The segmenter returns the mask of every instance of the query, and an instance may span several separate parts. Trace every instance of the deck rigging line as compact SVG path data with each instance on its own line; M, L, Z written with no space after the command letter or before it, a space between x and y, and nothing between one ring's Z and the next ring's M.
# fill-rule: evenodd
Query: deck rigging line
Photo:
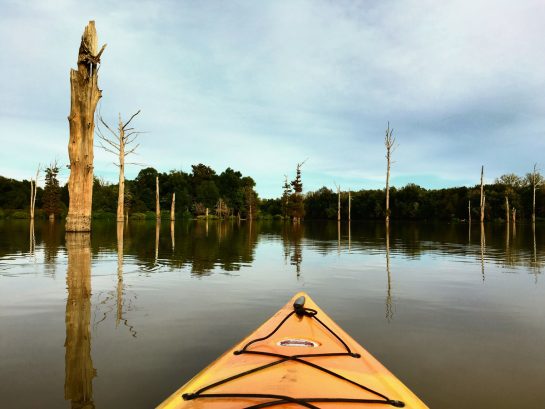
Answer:
M318 312L313 309L304 307L305 297L300 297L293 305L294 309L266 336L249 341L241 350L234 351L234 355L251 354L279 358L277 360L228 377L204 387L193 393L186 393L181 396L185 400L209 398L254 398L273 399L270 401L250 406L243 409L259 409L292 403L306 408L321 409L312 403L353 403L384 404L396 407L405 407L404 401L392 400L383 394L356 382L328 369L302 358L344 356L358 359L362 356L357 353L353 353L344 340L339 336L321 320L317 316ZM204 393L208 390L231 381L288 361L294 361L311 367L354 385L377 396L377 399L328 398L296 398L282 395L253 393ZM248 347L254 343L268 339L281 328L284 323L294 314L300 317L306 316L317 321L342 344L346 352L313 354L288 355L258 351L249 351Z

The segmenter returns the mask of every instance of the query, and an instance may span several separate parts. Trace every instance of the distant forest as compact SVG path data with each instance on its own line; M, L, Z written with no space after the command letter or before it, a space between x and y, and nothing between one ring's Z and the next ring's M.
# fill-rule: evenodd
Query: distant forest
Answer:
M165 217L169 217L172 195L176 194L175 209L177 217L193 218L203 216L208 208L210 217L215 217L219 214L225 217L258 218L289 218L289 207L286 202L286 196L273 199L260 199L255 191L255 182L252 178L230 168L218 174L211 168L202 164L192 165L192 172L174 171L161 173L153 168L142 169L134 180L125 180L125 208L129 217L155 219L155 177L159 178L161 207ZM400 188L390 187L390 213L392 219L405 220L441 220L448 221L468 219L468 207L471 202L473 222L479 222L479 204L480 186L437 189L425 189L413 183ZM532 193L531 174L522 177L509 173L484 187L486 197L485 221L503 221L506 216L506 196L511 209L515 208L517 219L530 219L532 211ZM30 180L19 181L0 176L0 218L28 218L30 200ZM367 190L351 191L351 220L384 219L385 211L385 189ZM323 187L317 190L303 193L304 219L337 219L338 194L331 189ZM93 191L93 218L115 218L118 186L95 177ZM59 203L57 214L61 217L66 216L68 204L68 189L65 185L59 188ZM545 220L545 188L536 191L536 218ZM36 198L36 217L45 217L43 188L38 188ZM348 192L341 192L341 219L348 220Z

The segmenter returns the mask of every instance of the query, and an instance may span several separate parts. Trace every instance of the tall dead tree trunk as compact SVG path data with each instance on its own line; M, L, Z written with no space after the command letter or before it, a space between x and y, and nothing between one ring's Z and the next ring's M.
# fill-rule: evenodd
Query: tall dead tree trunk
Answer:
M173 193L172 196L171 210L170 219L171 221L175 221L175 193Z
M71 108L69 118L70 138L68 146L70 174L68 182L69 198L69 208L66 223L66 231L82 232L91 230L91 221L93 178L93 160L94 118L96 106L101 96L101 91L98 87L98 70L101 55L106 45L99 51L96 31L94 21L90 21L84 31L80 45L77 63L78 69L70 71L71 96Z
M124 222L124 203L125 181L124 175L125 163L125 146L126 142L124 134L125 133L121 119L121 115L119 115L119 148L118 152L119 156L119 160L118 165L119 169L118 192L117 217L117 222Z
M348 196L348 221L351 221L351 192L349 189Z
M389 129L389 121L384 141L386 149L387 168L386 175L386 200L385 207L386 205L385 215L385 219L388 223L390 219L389 196L389 186L390 170L392 162L391 160L391 156L396 147L396 140L393 134L393 129Z
M156 217L158 221L161 219L160 205L159 194L159 183L158 176L156 176Z
M532 215L532 223L535 223L535 219L536 197L536 168L537 164L534 164L532 175L532 180L533 196Z
M338 206L337 217L337 221L340 221L341 219L341 197L340 186L337 186L336 184L338 199Z
M35 206L37 190L37 183L39 176L40 169L40 165L39 164L36 172L36 176L34 180L30 180L31 193L30 202L30 219L33 220L35 215Z
M485 203L484 186L483 182L484 172L484 166L482 166L481 170L481 174L480 193L480 223L484 222L484 213Z
M468 203L468 222L470 225L472 221L471 212L471 200L469 200Z

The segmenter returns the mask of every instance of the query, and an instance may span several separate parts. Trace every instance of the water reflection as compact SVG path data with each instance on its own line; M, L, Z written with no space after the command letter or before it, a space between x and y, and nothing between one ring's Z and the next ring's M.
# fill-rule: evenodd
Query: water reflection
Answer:
M90 328L91 306L91 250L89 233L66 233L67 263L67 274L66 279L68 296L67 297L65 317L66 332L65 345L65 379L64 394L66 400L71 400L71 408L94 408L92 380L96 375L91 356L91 341Z
M485 232L484 223L480 222L480 246L481 266L482 280L485 281L485 259L486 239Z
M304 225L300 223L283 223L282 230L282 238L284 258L286 265L289 258L289 264L295 267L296 278L300 278L301 274L301 267L303 260L303 252L302 239L304 235Z
M538 279L545 261L545 225L517 223L515 236L512 224L438 224L329 222L295 224L272 221L180 221L161 227L154 222L94 223L92 237L84 234L65 234L61 223L0 220L0 307L0 340L0 376L30 389L35 381L28 379L28 361L45 372L57 373L54 365L61 365L60 375L40 379L45 407L62 407L64 397L75 408L93 408L98 400L106 407L115 406L112 396L118 393L130 407L150 407L170 391L160 389L174 378L181 383L261 320L296 290L303 288L330 307L333 317L341 317L349 332L364 340L394 371L430 395L436 389L431 378L456 382L470 392L483 373L494 372L494 379L474 395L482 394L504 376L501 392L513 378L500 369L515 366L524 373L516 389L532 390L526 379L543 379L545 366L536 341L544 338L538 315L543 311L543 283ZM416 360L432 367L433 375L421 382L421 377L410 378ZM455 370L471 365L485 357L470 381ZM2 391L9 406L20 399L20 391ZM59 306L66 328L55 328L51 323L58 322ZM20 353L36 347L35 339L40 339L39 354ZM92 359L100 369L102 381L98 383ZM445 407L441 395L432 407ZM65 347L59 350L61 339L65 334ZM67 298L62 282L65 270ZM120 373L135 375L121 380ZM256 296L256 288L268 289ZM64 395L56 385L64 383ZM452 403L460 397L451 392ZM21 315L25 317L25 325L19 325ZM173 356L180 365L174 369ZM138 341L134 326L138 321ZM400 331L410 336L398 338ZM502 351L515 351L512 357ZM47 330L55 334L46 339Z
M385 226L385 253L386 261L387 283L386 310L386 318L389 323L393 319L394 313L392 298L392 285L391 281L390 260L390 236L389 221L386 221Z

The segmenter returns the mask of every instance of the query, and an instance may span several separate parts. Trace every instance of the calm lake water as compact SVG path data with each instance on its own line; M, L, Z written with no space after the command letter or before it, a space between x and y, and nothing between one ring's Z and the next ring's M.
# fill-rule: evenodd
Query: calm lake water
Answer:
M545 226L518 225L508 231L504 225L473 225L470 232L467 224L421 224L391 223L388 239L383 223L315 223L294 226L280 222L177 222L175 226L163 221L158 230L153 222L130 222L123 227L112 223L94 223L92 235L65 234L62 224L37 221L33 231L28 221L0 221L0 408L153 408L193 375L276 312L296 291L306 290L327 313L433 408L543 408L545 400L545 241Z

